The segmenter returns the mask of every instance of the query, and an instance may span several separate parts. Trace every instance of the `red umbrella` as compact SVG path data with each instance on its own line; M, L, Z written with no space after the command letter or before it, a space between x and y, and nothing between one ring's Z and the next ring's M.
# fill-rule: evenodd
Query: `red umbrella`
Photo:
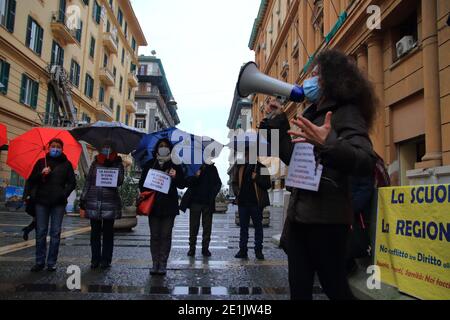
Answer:
M7 136L7 130L6 126L0 123L0 148L8 143Z
M62 140L64 144L63 152L71 163L74 169L76 169L81 155L82 149L81 145L75 140L71 134L67 131L48 128L35 128L16 138L10 141L9 149L8 153L7 164L21 176L26 179L28 179L34 167L38 160L45 157L48 150L48 144L52 139L57 138Z

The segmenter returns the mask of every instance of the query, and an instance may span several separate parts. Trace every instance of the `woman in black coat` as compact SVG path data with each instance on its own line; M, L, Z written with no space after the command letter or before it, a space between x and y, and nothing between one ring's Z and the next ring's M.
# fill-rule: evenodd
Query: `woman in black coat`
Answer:
M273 99L269 104L266 111L271 115L261 123L261 128L280 130L280 157L284 163L289 165L295 144L308 142L314 145L314 154L318 162L324 166L318 192L293 188L288 209L288 217L283 234L283 245L288 254L291 299L312 299L314 276L316 272L325 292L330 299L354 299L346 278L346 256L348 236L353 219L349 181L350 176L368 176L373 174L376 159L368 133L375 116L375 100L373 90L369 82L361 73L353 61L341 52L330 50L322 53L317 57L317 65L313 72L313 78L307 79L304 84L306 98L312 104L292 123L300 129L291 132L288 119L281 109L281 105ZM290 134L297 138L292 140Z
M153 265L151 272L152 275L165 275L167 271L167 262L170 254L172 241L172 231L176 216L179 215L179 202L177 188L184 189L185 185L184 173L182 167L173 163L171 159L172 145L167 139L162 139L157 143L153 157L143 168L142 176L139 182L140 192L151 191L144 186L147 176L150 170L155 170L162 171L169 175L172 179L168 195L157 191L155 202L149 217L149 222L151 237L151 250Z
M55 271L58 256L62 224L67 204L67 199L76 187L76 179L72 165L63 152L64 142L59 139L52 139L48 145L49 151L45 158L40 160L36 163L30 176L27 182L27 190L33 190L31 199L35 204L36 226L36 265L30 270L33 272L38 272L44 269L47 262L48 271ZM47 258L47 236L49 229L49 221L50 223L50 244Z
M114 144L108 141L101 149L91 166L88 174L80 200L80 209L84 212L83 216L91 220L91 249L92 253L91 268L95 269L99 267L106 269L110 267L112 262L114 241L114 224L116 219L120 219L122 214L122 204L119 192L119 187L123 184L124 178L124 168L122 158L118 156L114 149ZM113 187L107 187L97 186L97 175L98 169L117 170L117 186ZM102 244L102 234L103 236L103 247Z

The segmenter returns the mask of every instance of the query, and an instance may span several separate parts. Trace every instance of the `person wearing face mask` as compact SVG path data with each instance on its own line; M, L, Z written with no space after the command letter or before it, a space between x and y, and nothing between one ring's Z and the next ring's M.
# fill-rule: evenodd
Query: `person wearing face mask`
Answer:
M36 263L31 270L33 272L38 272L44 269L46 264L48 271L55 271L58 256L62 223L68 198L76 186L76 180L73 168L63 151L64 144L62 140L58 139L52 139L48 145L48 152L45 158L41 159L36 163L30 176L27 182L28 187L34 190L33 194L35 206L36 224ZM47 257L47 237L49 229L50 222L50 244Z
M280 104L273 100L268 103L266 112L277 114L262 121L260 128L279 130L280 159L288 166L296 143L310 143L314 145L314 154L317 162L324 166L318 192L293 188L288 209L288 217L284 228L281 245L288 255L289 279L292 300L312 300L314 279L316 273L327 296L331 299L355 299L347 282L346 271L347 245L350 228L353 221L353 214L349 181L351 176L369 176L373 174L376 158L368 133L375 117L375 96L371 85L359 70L353 61L344 54L335 50L326 50L316 58L317 65L313 72L313 77L305 81L303 87L306 98L310 104L302 114L290 122L299 129L291 130L289 122Z
M172 145L168 139L161 139L157 144L152 159L144 165L141 177L139 184L140 192L152 191L144 187L145 181L150 170L156 170L161 171L167 174L171 177L170 191L166 194L159 192L156 193L156 198L151 212L149 216L149 224L151 237L150 242L150 246L153 264L153 268L150 270L151 275L157 275L164 276L167 272L167 264L171 249L172 239L172 232L176 216L179 215L179 205L177 188L182 189L186 187L184 172L182 167L173 163L171 159Z
M124 178L124 168L122 159L115 151L113 142L107 141L100 150L90 168L80 199L80 207L84 217L90 219L91 227L91 238L90 238L92 258L91 259L91 269L95 269L99 267L106 269L110 268L113 256L114 236L114 224L116 219L120 219L122 214L122 204L119 192L119 187L123 184ZM97 186L97 174L99 168L112 170L116 170L118 175L117 180L117 185L113 187L107 187Z

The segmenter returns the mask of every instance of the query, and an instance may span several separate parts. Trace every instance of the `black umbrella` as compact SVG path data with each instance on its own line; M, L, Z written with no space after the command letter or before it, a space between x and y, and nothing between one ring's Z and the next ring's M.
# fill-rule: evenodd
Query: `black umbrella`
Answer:
M77 140L86 142L99 149L107 142L112 141L114 144L115 151L122 154L129 154L137 148L144 134L135 128L123 124L118 122L110 122L100 121L90 125L73 129L71 133Z

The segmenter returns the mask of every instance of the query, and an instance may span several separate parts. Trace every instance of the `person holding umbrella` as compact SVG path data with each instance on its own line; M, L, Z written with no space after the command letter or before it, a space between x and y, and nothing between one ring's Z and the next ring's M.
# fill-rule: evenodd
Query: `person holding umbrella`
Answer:
M162 138L157 142L152 153L152 159L147 162L143 167L142 175L139 184L140 192L153 191L146 186L147 177L152 170L161 171L169 175L171 179L171 183L168 193L156 191L156 198L149 217L149 222L151 237L151 252L153 263L153 267L151 270L151 275L165 275L167 272L167 262L171 251L172 233L175 218L179 213L179 205L177 188L183 189L185 185L184 170L180 165L176 165L172 162L171 157L173 146L169 139Z
M36 188L35 194L36 226L36 263L30 271L35 272L43 271L47 259L47 271L56 271L56 266L59 248L62 224L68 198L76 186L76 180L74 170L72 165L64 153L64 143L61 139L55 138L48 143L48 153L35 164L32 172L27 182L30 188ZM50 221L50 246L47 257L47 246L46 241L49 225Z
M91 227L91 250L92 254L91 263L91 269L96 269L100 266L103 270L110 268L113 254L114 236L114 223L116 219L120 219L122 214L122 204L118 188L123 184L124 178L124 168L122 158L116 153L114 141L106 141L99 150L99 152L91 166L80 199L81 216L90 219ZM111 185L105 186L97 176L105 173L110 174L112 178Z

